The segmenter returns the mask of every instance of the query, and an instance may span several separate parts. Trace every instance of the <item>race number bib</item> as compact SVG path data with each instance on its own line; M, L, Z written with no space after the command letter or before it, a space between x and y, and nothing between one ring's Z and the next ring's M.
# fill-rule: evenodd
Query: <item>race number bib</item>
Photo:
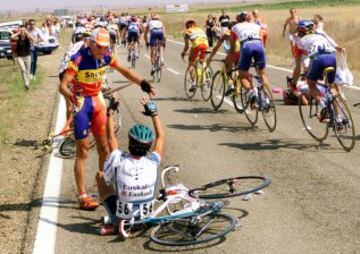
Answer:
M308 52L310 57L311 56L318 54L329 53L330 53L334 52L333 48L329 43L325 42L320 42L312 45Z
M137 204L133 203L127 203L119 201L118 200L116 216L122 219L130 219L134 217L138 217L141 219L148 216L153 212L153 208L154 202L152 201L145 203L141 203Z

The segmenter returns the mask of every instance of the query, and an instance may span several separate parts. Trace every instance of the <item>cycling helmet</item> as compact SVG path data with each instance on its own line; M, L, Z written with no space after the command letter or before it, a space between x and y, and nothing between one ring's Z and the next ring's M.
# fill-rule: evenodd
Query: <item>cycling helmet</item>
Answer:
M236 17L237 22L243 22L247 20L248 14L246 11L243 11L239 13Z
M141 124L134 124L129 131L128 135L129 139L129 152L134 155L137 156L145 156L151 147L153 141L155 136L151 128L148 126Z
M297 26L297 28L298 32L303 33L308 33L312 31L313 30L314 22L311 20L300 20Z

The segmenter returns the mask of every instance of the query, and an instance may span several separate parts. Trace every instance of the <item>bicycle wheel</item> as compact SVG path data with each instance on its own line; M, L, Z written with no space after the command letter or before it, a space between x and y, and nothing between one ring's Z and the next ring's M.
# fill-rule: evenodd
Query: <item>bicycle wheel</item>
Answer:
M272 93L268 86L263 85L263 88L261 92L262 106L262 116L266 125L268 128L270 132L272 132L276 129L277 119L275 106L275 102L274 102Z
M224 100L225 95L226 81L223 72L219 70L219 71L216 72L213 78L211 86L211 102L212 106L216 112L219 108L220 108Z
M336 118L334 125L334 131L337 138L340 144L343 148L346 151L350 151L354 148L355 142L355 129L351 113L345 100L345 99L340 96L338 96L334 98L333 102L334 110L337 111ZM337 120L337 119L341 119L341 122Z
M65 138L62 142L59 147L59 153L62 158L67 159L73 158L76 154L76 143L74 137L70 137L72 136L68 137L65 137Z
M239 88L237 87L239 86L235 86L235 90L236 89L232 96L232 99L234 107L237 112L241 114L244 113L244 109L242 105L241 97L241 93ZM234 80L236 80L235 78Z
M212 199L227 198L232 197L249 194L260 190L268 186L271 182L271 180L260 176L242 176L238 177L231 178L223 179L203 185L203 186L189 190L189 194L190 196L202 199Z
M236 219L233 217L228 215L216 213L201 215L188 218L178 219L157 225L151 232L151 240L159 244L169 246L183 246L199 244L214 240L222 237L234 229L236 225Z
M201 89L201 94L204 101L208 101L210 99L211 95L211 86L213 75L213 74L212 70L210 66L208 66L205 71L203 68L203 79Z
M252 107L251 102L247 100L247 92L245 88L241 85L240 90L240 94L241 104L244 112L247 119L253 127L257 123L258 117L258 112L257 107ZM234 102L234 106L236 106L235 104Z
M162 75L162 66L160 54L158 53L157 57L156 72L156 80L159 84L160 83Z
M310 97L306 94L300 94L299 99L299 111L302 122L304 126L304 128L313 138L319 142L321 142L325 140L328 134L328 124L322 123L319 121L318 117L320 113L319 111L318 113L318 104L316 100L312 97ZM307 102L307 105L306 105L302 102Z
M196 92L196 89L192 91L190 91L191 86L192 88L193 83L196 83L196 73L194 69L193 71L192 78L189 71L189 69L188 67L185 73L184 86L186 96L190 99L193 98Z
M136 66L136 58L135 51L134 49L131 53L131 65L134 70Z

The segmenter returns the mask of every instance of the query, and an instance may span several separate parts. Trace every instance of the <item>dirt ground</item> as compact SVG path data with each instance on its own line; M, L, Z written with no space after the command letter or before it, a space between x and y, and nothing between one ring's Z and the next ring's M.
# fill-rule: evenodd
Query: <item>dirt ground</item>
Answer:
M9 139L4 142L0 147L0 161L2 176L0 180L1 185L0 190L0 247L1 253L23 253L26 247L24 240L27 234L34 234L35 229L28 228L29 221L37 219L38 210L41 205L42 190L44 186L37 186L41 179L46 177L46 164L48 157L46 152L41 145L41 141L47 137L50 129L52 129L51 124L54 113L54 109L58 99L58 85L57 68L61 55L65 52L62 47L50 55L39 57L38 63L41 67L43 79L41 85L37 88L30 89L24 97L27 105L25 109L18 112L18 119L15 120L14 128L10 132Z

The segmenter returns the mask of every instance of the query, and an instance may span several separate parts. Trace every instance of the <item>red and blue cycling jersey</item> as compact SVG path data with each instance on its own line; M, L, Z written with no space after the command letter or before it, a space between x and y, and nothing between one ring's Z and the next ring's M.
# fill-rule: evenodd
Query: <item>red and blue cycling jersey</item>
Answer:
M66 72L75 74L73 82L74 88L73 93L76 94L80 89L82 96L76 96L80 106L76 110L74 117L74 135L77 140L82 139L87 137L90 129L94 136L100 136L104 134L106 130L106 106L101 92L101 88L104 76L106 72L106 66L113 67L117 61L114 55L109 50L101 60L94 58L91 54L90 48L83 47L77 51L74 55L72 55L68 63Z

